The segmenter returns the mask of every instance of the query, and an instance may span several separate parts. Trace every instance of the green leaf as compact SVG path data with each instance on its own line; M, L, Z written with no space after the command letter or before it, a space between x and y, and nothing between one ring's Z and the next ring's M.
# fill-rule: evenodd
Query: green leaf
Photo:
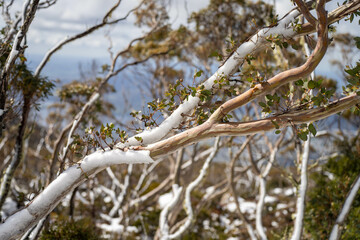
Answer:
M298 50L300 47L300 46L296 44L292 44L291 46L294 50Z
M273 98L274 97L270 94L267 94L266 97L267 99L272 100Z
M308 87L309 89L313 89L317 86L316 85L315 81L311 80L308 82Z
M259 102L259 105L264 108L267 107L266 103L262 102Z
M211 90L202 90L201 93L202 94L206 96L210 96L212 94Z
M272 124L274 125L276 129L279 129L281 127L275 122L277 121L271 120Z
M296 81L295 84L297 86L303 86L304 83L303 80L299 79L301 80Z
M351 69L345 69L345 72L352 76L354 76L358 73L360 72L360 65L358 62L357 66Z
M311 124L313 123L309 124L308 129L313 135L314 136L316 136L317 131L313 124Z
M350 84L355 85L355 86L360 84L360 81L356 79L350 78L346 80L350 83Z
M355 37L354 39L356 43L356 46L359 50L360 48L360 37ZM359 21L360 21L360 20L359 19Z
M327 90L325 93L325 95L327 98L331 98L329 97L333 96L333 94L334 94L336 90L334 89L329 89L331 90Z
M202 75L203 71L201 70L199 71L197 71L194 76L195 77L200 77Z
M144 142L143 141L142 137L136 137L135 135L135 139L140 142Z
M276 129L275 134L280 134L281 132L281 130L277 130Z
M305 132L300 132L297 134L300 139L304 141L305 141L309 138L307 138L307 133Z

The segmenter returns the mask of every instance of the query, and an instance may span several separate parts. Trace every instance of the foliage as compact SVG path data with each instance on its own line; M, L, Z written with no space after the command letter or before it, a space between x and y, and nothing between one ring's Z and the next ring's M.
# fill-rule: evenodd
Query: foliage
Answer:
M63 85L57 94L62 102L68 103L70 107L69 111L71 115L75 115L79 110L90 98L98 89L102 83L102 78L99 76L95 77L92 77L80 80L74 80L69 83ZM100 99L95 102L94 107L96 111L102 114L107 114L114 109L113 105L103 99ZM102 91L106 93L111 93L116 91L113 86L109 84L105 84ZM93 120L97 120L94 114L90 116Z
M60 240L64 239L89 240L99 240L101 239L99 230L90 219L83 218L77 221L73 220L65 220L67 219L57 221L53 224L52 224L48 230L43 232L39 240Z
M308 234L310 234L312 239L324 239L329 236L331 229L334 224L352 184L360 171L360 138L358 138L337 142L340 154L337 158L332 158L328 161L320 172L312 173L310 177L314 183L314 187L310 188L308 196L309 200L307 205L306 214L305 228ZM358 217L360 212L360 196L358 193L351 207L352 210L350 212L345 223L343 234L341 239L356 239L360 234L360 222Z
M24 98L35 99L44 99L48 97L48 96L52 94L51 92L55 85L51 80L50 82L47 78L41 77L36 77L28 68L26 64L23 61L16 65L15 70L14 78L13 80L14 88L19 91L22 91Z

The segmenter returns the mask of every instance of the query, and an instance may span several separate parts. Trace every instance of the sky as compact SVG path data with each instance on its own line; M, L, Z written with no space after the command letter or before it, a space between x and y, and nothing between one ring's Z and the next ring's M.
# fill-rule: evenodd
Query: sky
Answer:
M61 0L51 7L47 9L38 11L36 16L29 30L27 56L30 66L35 68L47 51L58 42L67 36L71 36L84 30L96 23L100 22L102 17L105 13L115 2L115 0ZM50 62L43 71L43 75L68 79L73 79L79 76L79 63L85 66L95 60L99 62L109 62L109 54L107 50L110 44L109 38L107 36L111 35L111 41L114 51L126 47L129 41L134 38L142 35L143 30L133 26L134 19L131 15L127 20L108 28L101 29L90 35L67 45L53 56ZM170 20L176 28L181 24L187 25L186 20L190 13L205 7L208 3L208 0L199 0L195 1L185 0L172 0L170 6ZM131 0L123 0L118 10L114 13L114 17L123 16L131 9L137 5L139 1ZM293 6L289 0L276 0L276 10L280 17L287 13ZM347 24L337 31L340 32L353 32L354 35L360 28L354 28L354 24ZM328 71L328 67L326 63L320 65L319 71L328 75L335 74ZM336 1L327 5L328 10L336 8ZM15 1L19 10L23 1ZM329 53L326 60L333 57L334 53ZM267 0L268 2L273 3L273 0Z
M79 0L75 1L71 0L61 0L52 7L38 12L30 29L28 34L29 46L27 50L28 58L31 62L31 65L35 66L49 49L67 36L71 36L83 31L94 24L101 22L101 18L105 13L115 2L114 0ZM89 63L93 60L104 61L109 61L109 56L108 49L110 42L107 36L111 34L111 43L114 51L125 48L130 40L140 36L145 31L133 26L134 21L134 17L130 16L127 20L114 26L101 29L90 35L67 45L57 53L54 56L50 65L45 68L43 73L53 75L57 70L56 68L62 65L74 75L78 69L78 64L75 64L74 68L69 68L77 62ZM185 7L186 1L173 1L170 10L171 22L176 26L182 24L186 24L187 14ZM137 6L139 1L129 0L123 0L118 11L114 13L114 17L125 16L128 11ZM207 1L192 1L192 4L187 3L187 8L189 13L198 10L207 5ZM65 73L67 78L70 73Z
M27 38L28 42L28 47L26 51L26 56L30 67L35 69L47 51L64 38L81 32L95 24L101 22L102 18L107 10L115 3L115 0L59 0L55 5L47 9L38 11L30 28ZM61 50L54 54L43 70L42 75L47 76L53 79L59 79L67 81L79 78L79 65L86 69L94 60L100 64L110 63L108 48L110 44L108 36L111 35L112 50L115 52L126 47L130 40L142 35L145 30L134 27L134 17L130 16L127 20L112 26L101 29L88 36L66 45ZM200 10L208 4L209 0L163 0L170 2L169 10L170 21L175 28L181 24L187 25L187 18L191 12ZM329 68L328 60L332 58L339 58L339 54L337 50L333 50L328 52L325 58L319 66L317 72L322 75L340 77L341 73L335 68ZM140 2L135 0L123 0L119 8L114 12L113 17L117 17L124 16L128 11L136 6ZM290 0L276 0L276 9L280 18L294 7ZM338 32L349 32L355 34L360 31L359 25L355 24L342 24L342 28L337 28ZM336 8L336 2L332 2L326 6L329 11ZM15 1L14 8L21 9L22 1ZM359 51L354 59L356 60L360 59ZM274 0L265 0L272 4Z

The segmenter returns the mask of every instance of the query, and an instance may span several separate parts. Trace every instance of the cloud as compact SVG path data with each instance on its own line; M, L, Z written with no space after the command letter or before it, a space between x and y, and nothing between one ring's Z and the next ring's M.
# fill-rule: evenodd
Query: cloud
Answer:
M27 57L31 60L31 55L44 56L46 52L61 40L68 36L72 36L85 30L94 24L101 22L106 11L117 1L113 0L75 0L61 0L50 8L38 11L33 23L30 28L28 36L28 42ZM142 35L144 30L134 27L134 17L130 17L125 21L120 23L97 31L89 36L69 44L56 54L81 61L85 58L92 59L109 57L107 50L109 43L105 35L110 33L114 51L120 50L127 46L130 40ZM168 8L169 12L170 20L174 27L178 27L181 24L187 25L187 18L193 11L197 11L207 6L208 0L197 1L183 0L172 1ZM290 0L265 0L270 4L275 3L277 12L280 18L295 6ZM124 16L128 11L136 6L140 2L133 0L123 0L118 10L113 13L113 17ZM356 24L341 23L341 28L338 28L338 32L354 32L354 29L360 29ZM337 2L332 2L326 7L329 11L337 7ZM21 5L20 1L16 1L17 6L21 9Z
M58 2L50 8L38 11L29 31L28 38L29 43L28 54L43 55L56 44L68 36L72 36L83 31L96 24L101 22L104 15L116 1L82 0L72 1L74 0L63 0ZM101 56L109 56L106 50L109 44L104 36L110 28L113 35L114 47L126 46L129 40L139 35L140 31L133 27L133 21L130 17L125 23L118 23L115 27L102 29L95 32L89 36L78 40L67 45L63 50L55 54L66 55L76 57L91 57L92 53L94 58ZM138 4L139 1L123 0L118 9L113 13L114 17L123 16L131 9Z

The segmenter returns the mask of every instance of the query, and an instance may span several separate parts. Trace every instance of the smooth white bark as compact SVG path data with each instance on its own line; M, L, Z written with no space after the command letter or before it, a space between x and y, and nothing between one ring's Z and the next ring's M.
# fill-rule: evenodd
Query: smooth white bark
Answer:
M264 178L262 177L258 177L260 193L259 194L259 199L256 206L256 228L257 232L259 235L261 240L266 240L267 238L262 222L262 210L264 205L264 201L266 192L266 182Z
M298 192L298 194L296 206L296 217L294 226L294 230L292 235L291 240L300 240L301 238L303 228L303 224L305 208L305 202L307 187L308 186L307 169L309 157L310 147L310 133L307 140L304 144L304 148L302 156L301 169L301 183Z

